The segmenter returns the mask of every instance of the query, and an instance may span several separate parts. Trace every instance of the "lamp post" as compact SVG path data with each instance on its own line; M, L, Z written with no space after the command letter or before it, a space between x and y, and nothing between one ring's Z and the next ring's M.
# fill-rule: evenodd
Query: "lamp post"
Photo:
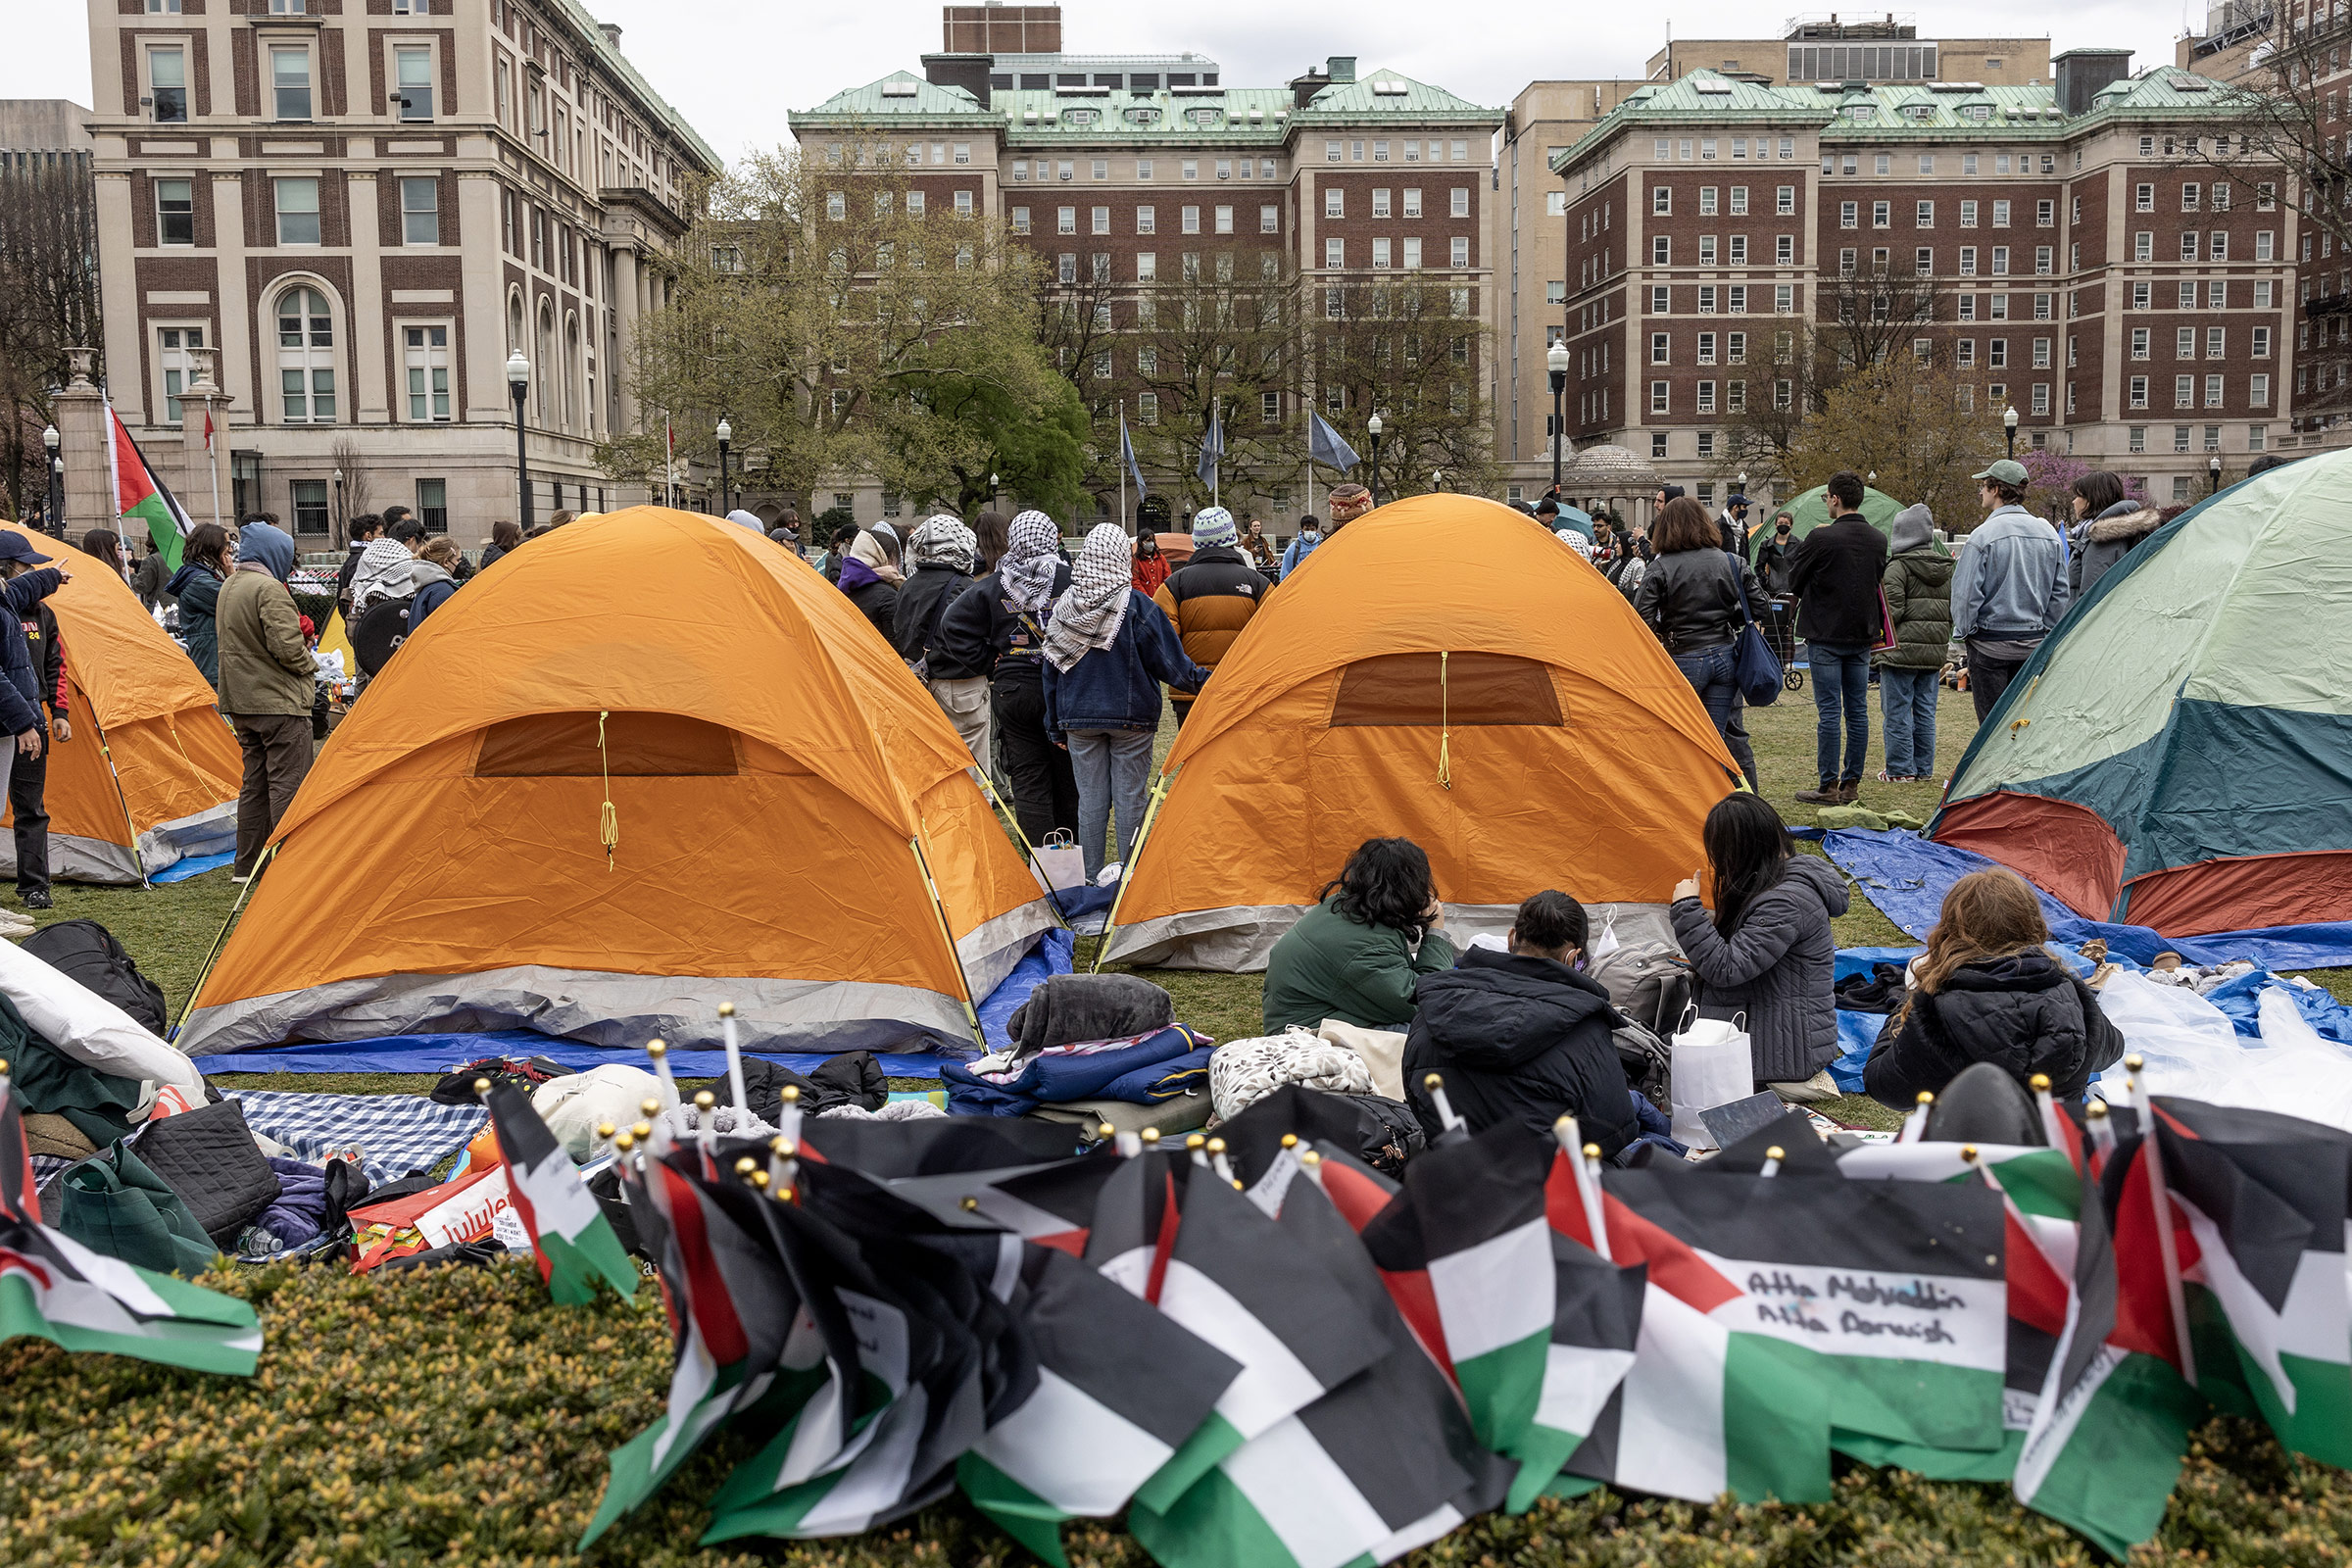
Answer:
M1443 470L1435 470L1432 474L1432 492L1443 492L1445 487L1445 474Z
M1373 507L1377 508L1379 504L1379 482L1378 460L1384 422L1375 411L1368 418L1367 429L1370 441L1370 496Z
M715 429L719 461L720 498L719 512L722 516L731 511L728 466L729 453L732 436L731 424L723 416Z
M2003 422L2007 446L2007 457L2014 461L2015 445L2020 418L2018 411L2013 403L2004 410Z
M336 538L338 543L346 542L348 536L344 510L345 472L338 466L332 472L335 499Z
M46 426L42 434L42 441L45 449L48 486L47 497L47 526L52 535L63 537L63 466L60 454L62 437L52 422Z
M526 535L533 526L532 492L528 471L525 430L525 406L531 371L530 364L517 346L505 366L514 408L517 449L519 500L519 526Z
M2223 466L2221 458L2217 455L2209 458L2208 464L2209 479L2209 496L2217 493Z
M1562 481L1562 450L1564 434L1564 394L1570 361L1570 352L1563 341L1552 343L1545 356L1550 389L1553 397L1551 454L1551 492L1556 498Z

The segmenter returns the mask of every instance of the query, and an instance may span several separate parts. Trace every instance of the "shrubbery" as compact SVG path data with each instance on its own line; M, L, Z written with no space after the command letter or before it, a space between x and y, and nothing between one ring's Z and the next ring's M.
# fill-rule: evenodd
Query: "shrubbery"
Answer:
M440 1563L466 1568L785 1563L800 1568L1012 1568L1030 1558L959 1502L932 1509L903 1527L857 1540L705 1551L693 1545L707 1519L697 1502L748 1449L745 1439L724 1434L662 1494L580 1559L569 1552L603 1490L606 1454L660 1413L670 1360L657 1295L587 1310L552 1307L527 1264L362 1277L282 1267L207 1278L261 1308L268 1346L253 1380L202 1377L108 1356L70 1357L37 1340L0 1345L7 1416L0 1424L0 1562L16 1568L120 1564L150 1568L372 1568ZM2099 1554L2062 1528L2017 1507L2004 1488L1940 1484L1856 1468L1842 1478L1835 1505L1702 1508L1597 1494L1513 1519L1490 1515L1407 1561L1419 1568L1701 1568L1863 1563L1879 1568L2096 1563ZM2161 1537L2138 1559L2317 1568L2352 1557L2352 1479L2283 1454L2258 1426L2216 1420L2200 1433ZM1078 1524L1065 1531L1071 1562L1090 1568L1149 1568L1149 1557L1115 1527Z

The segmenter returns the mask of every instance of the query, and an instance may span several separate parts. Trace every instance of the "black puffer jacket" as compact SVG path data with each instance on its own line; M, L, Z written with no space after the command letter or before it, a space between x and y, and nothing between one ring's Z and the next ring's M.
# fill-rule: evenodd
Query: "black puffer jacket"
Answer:
M1729 645L1737 638L1743 622L1740 593L1744 588L1750 610L1765 604L1764 594L1748 564L1727 552L1700 549L1659 555L1650 564L1633 597L1636 610L1672 654L1689 654Z
M1456 968L1423 976L1416 985L1416 1010L1402 1059L1408 1099L1431 1141L1444 1129L1422 1078L1434 1071L1442 1076L1448 1102L1474 1133L1510 1120L1547 1133L1562 1113L1578 1116L1581 1136L1612 1157L1638 1134L1635 1112L1610 1032L1615 1013L1600 984L1555 960L1474 948L1464 951Z
M987 675L1000 684L1022 685L1042 693L1042 653L1040 642L1046 616L1025 617L1015 611L1005 594L1001 573L991 572L979 579L950 607L933 641L956 667ZM1066 564L1057 567L1053 593L1056 597L1068 588L1071 575Z
M2121 1031L2105 1017L2093 993L2069 969L2044 952L2031 952L1957 968L1936 994L1913 993L1909 1014L1889 1024L1874 1047L1863 1071L1865 1092L1886 1105L1909 1110L1921 1093L1940 1093L1964 1068L1989 1060L2025 1086L2034 1074L2048 1074L2054 1096L2066 1100L2081 1096L2093 1076L2120 1058L2126 1047Z
M971 667L958 661L953 651L943 646L939 634L940 623L956 600L972 587L972 580L953 565L935 564L920 566L902 584L894 611L893 639L902 658L910 663L926 662L926 678L936 680L961 679L987 675L990 666Z

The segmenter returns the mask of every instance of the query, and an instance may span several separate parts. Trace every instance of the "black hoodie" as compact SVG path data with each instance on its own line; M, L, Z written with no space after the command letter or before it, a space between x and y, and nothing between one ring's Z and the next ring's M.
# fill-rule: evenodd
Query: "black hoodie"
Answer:
M1554 959L1470 948L1462 953L1456 968L1423 976L1416 987L1416 1010L1402 1059L1408 1100L1433 1142L1443 1129L1435 1104L1421 1081L1430 1071L1440 1073L1450 1105L1474 1133L1500 1122L1515 1121L1548 1134L1562 1113L1579 1117L1580 1136L1613 1157L1639 1131L1626 1078L1609 1032L1616 1017L1606 992L1597 982Z
M1909 1110L1921 1092L1939 1094L1960 1071L1978 1061L1994 1062L2023 1086L2037 1072L2050 1076L2053 1095L2062 1100L2081 1097L2092 1077L2120 1058L2126 1046L2121 1032L2103 1013L2093 993L2069 969L2043 952L2030 952L1956 968L1936 994L1914 993L1908 1016L1887 1025L1864 1065L1864 1088L1872 1098L1888 1106Z

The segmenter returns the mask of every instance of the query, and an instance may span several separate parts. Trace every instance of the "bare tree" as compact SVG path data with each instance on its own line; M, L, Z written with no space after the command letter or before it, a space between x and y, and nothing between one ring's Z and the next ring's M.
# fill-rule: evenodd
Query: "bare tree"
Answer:
M370 477L359 444L350 437L340 437L330 445L330 454L334 466L343 479L344 520L372 511Z
M1940 292L1933 277L1911 268L1859 262L1851 269L1843 268L1822 292L1821 311L1814 334L1816 392L1824 393L1845 374L1886 363L1936 318Z
M14 516L24 516L28 499L46 495L47 460L40 433L52 418L51 395L69 380L68 347L101 343L93 184L87 153L62 152L0 152L0 473Z
M1336 424L1348 413L1359 426L1373 411L1382 416L1382 495L1412 495L1435 487L1439 473L1446 489L1484 490L1494 476L1489 407L1483 395L1482 362L1492 348L1485 331L1468 311L1468 290L1407 274L1395 280L1356 282L1321 291L1321 317L1307 322L1315 399Z

